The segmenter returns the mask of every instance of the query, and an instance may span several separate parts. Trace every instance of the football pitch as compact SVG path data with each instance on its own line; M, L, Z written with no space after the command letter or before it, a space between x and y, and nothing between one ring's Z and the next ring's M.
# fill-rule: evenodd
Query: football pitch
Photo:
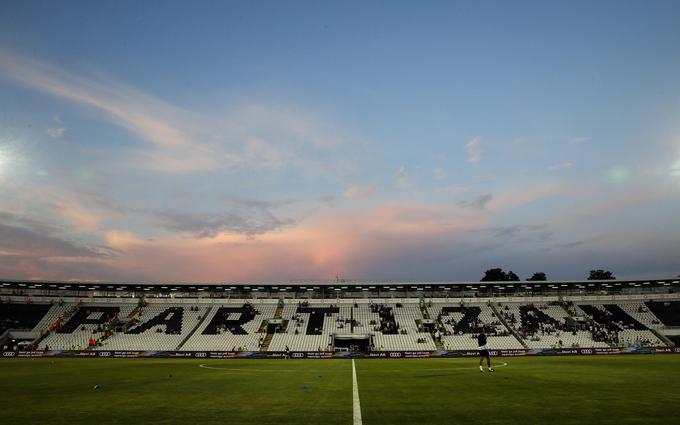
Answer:
M357 422L354 410L355 402L359 402L362 424L582 424L658 424L675 422L680 414L680 355L612 355L608 356L497 358L496 363L507 362L494 373L479 373L476 359L355 359L357 400L353 398L352 360L240 360L138 359L68 359L64 358L4 359L0 362L0 409L4 423L97 424L352 424Z

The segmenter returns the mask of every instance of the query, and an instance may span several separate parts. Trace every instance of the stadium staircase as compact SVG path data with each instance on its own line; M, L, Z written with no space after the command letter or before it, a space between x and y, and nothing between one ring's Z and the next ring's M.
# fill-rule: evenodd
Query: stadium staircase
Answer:
M444 344L440 341L433 337L433 340L438 351L439 350L443 350L444 348Z
M431 318L428 310L426 306L422 305L421 305L420 309L423 317L425 319L429 319ZM443 350L444 348L443 342L438 340L433 336L432 338L434 342L437 349L438 350ZM443 325L438 321L436 321L436 328L439 329L443 329ZM418 319L415 323L419 323Z
M443 350L444 348L444 344L442 341L438 341L433 334L432 339L433 342L434 340L434 344L437 348L437 350ZM423 315L423 319L430 319L430 313L425 306L421 306L420 311ZM444 325L438 320L434 320L436 329L438 329L442 331L444 331Z
M274 333L268 333L265 338L263 342L263 344L261 348L261 351L268 351L269 347L274 335Z
M660 332L656 329L649 328L650 331L658 338L662 341L668 346L671 347L675 347L676 345L674 341L670 339L665 335Z
M195 332L199 329L201 325L210 315L212 309L211 305L206 311L201 318L197 323L190 333L189 332L186 336L175 349L176 351L180 351L182 346L188 341L190 337L194 335Z
M3 346L8 345L7 342L8 340L9 342L10 329L6 329L0 336L0 347L5 347Z
M43 340L47 338L50 334L50 332L48 331L44 331L42 335L40 335L35 339L30 343L36 347L39 347Z
M524 348L528 349L529 347L516 331L513 327L510 326L502 315L501 315L493 304L494 303L490 303L489 305L493 311L494 315L512 334L521 344Z
M267 333L263 342L263 344L261 348L261 351L268 351L269 347L270 344L275 334L276 333ZM288 324L289 324L289 320L283 320L281 326L281 333L286 333Z
M275 333L270 333L268 332L266 336L260 349L262 351L268 351L269 347ZM274 319L282 319L283 305L279 304L274 314ZM283 321L282 326L282 331L284 331L287 326L287 321ZM265 326L266 328L266 323L262 322Z

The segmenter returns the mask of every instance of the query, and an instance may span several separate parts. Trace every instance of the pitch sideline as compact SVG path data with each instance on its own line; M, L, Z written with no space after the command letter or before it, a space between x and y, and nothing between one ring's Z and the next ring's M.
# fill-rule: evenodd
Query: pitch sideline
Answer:
M353 392L353 425L362 425L361 409L359 395L357 378L356 371L355 362L352 358L352 370Z
M199 364L200 368L223 371L228 372L232 371L237 372L288 372L300 372L300 369L272 369L266 368L262 369L246 368L220 367L210 366L207 364ZM431 371L454 370L466 370L477 369L477 366L468 366L464 367L458 367L452 368L448 367L432 368L418 368L417 371ZM403 369L381 369L380 372L403 372ZM499 362L493 366L496 367L504 367L508 366L508 362ZM352 359L353 367L354 369L354 359Z

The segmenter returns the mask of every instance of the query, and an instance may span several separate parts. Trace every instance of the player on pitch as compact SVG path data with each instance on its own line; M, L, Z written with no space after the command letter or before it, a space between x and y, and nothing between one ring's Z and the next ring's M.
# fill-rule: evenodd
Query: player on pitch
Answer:
M479 366L480 372L483 372L483 362L484 358L486 358L488 370L490 372L495 372L491 365L490 355L488 350L487 343L487 338L485 333L484 328L482 328L477 338L478 340L478 348L480 357L480 361Z

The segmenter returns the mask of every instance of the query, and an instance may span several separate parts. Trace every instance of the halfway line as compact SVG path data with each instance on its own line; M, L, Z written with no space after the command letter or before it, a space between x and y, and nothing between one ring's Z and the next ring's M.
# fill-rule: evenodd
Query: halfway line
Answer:
M352 359L352 366L353 388L353 425L362 425L361 409L360 404L359 394L358 387L355 364L354 359Z

